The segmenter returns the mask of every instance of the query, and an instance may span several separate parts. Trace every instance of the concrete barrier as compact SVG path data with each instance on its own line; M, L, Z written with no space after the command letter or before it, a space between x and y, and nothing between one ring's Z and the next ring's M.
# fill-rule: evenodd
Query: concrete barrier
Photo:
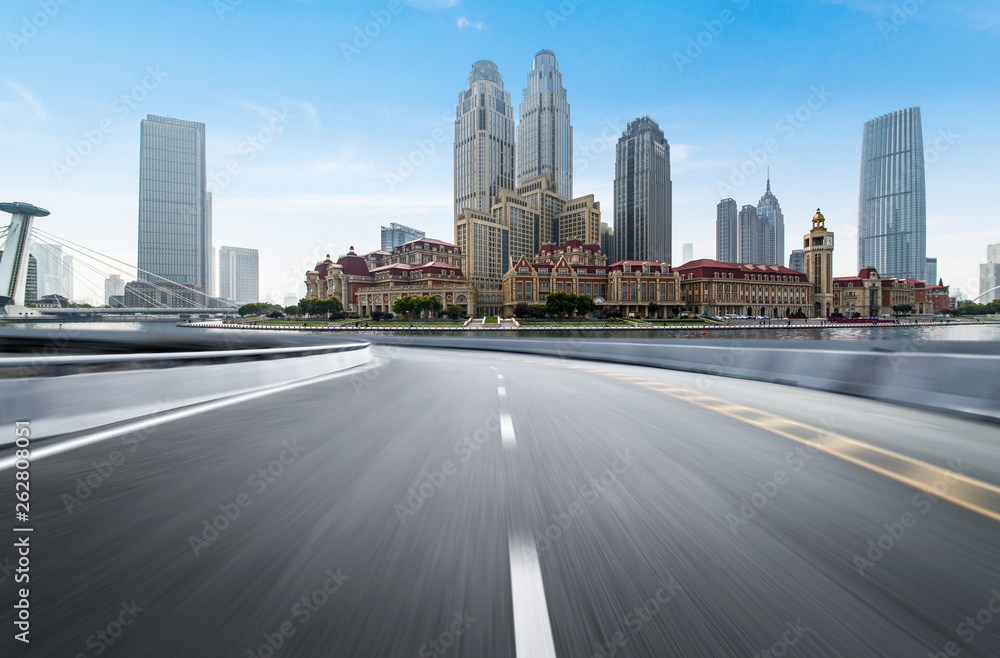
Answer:
M213 341L194 342L203 349L184 352L139 352L127 354L79 354L81 341L92 350L105 346L108 352L113 348L105 336L87 335L68 341L57 355L30 355L18 353L0 359L0 426L12 427L16 420L30 420L34 439L41 439L71 432L77 432L203 402L307 380L362 365L372 360L372 350L368 342L351 342L275 347L256 347L252 349L219 350L220 344ZM0 447L14 442L12 431L0 437ZM144 338L133 336L133 349L142 350ZM10 350L12 343L8 336L0 336L0 344ZM38 334L24 340L42 340ZM121 339L114 344L123 347Z
M713 340L705 343L690 341L625 341L602 339L562 339L390 336L368 336L375 344L398 344L414 347L489 350L639 365L791 385L957 414L1000 423L1000 343L981 341L901 341Z

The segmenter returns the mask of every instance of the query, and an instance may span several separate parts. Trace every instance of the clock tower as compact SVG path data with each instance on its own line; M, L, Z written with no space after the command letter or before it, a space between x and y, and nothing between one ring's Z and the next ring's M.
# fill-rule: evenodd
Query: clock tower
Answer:
M833 265L834 233L827 230L825 226L825 219L818 208L812 222L812 227L809 233L805 235L803 245L805 269L811 286L811 300L813 304L813 317L827 318L833 310Z

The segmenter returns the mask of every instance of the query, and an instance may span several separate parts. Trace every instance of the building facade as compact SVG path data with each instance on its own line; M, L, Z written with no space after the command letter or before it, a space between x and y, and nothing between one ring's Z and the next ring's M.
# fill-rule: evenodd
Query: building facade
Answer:
M796 249L791 251L789 258L789 269L796 271L805 272L804 255L804 251L801 249Z
M812 317L823 318L829 317L833 313L834 307L833 282L833 266L834 234L826 229L824 217L818 208L812 220L812 229L803 237L803 248L806 273L811 286Z
M387 227L381 226L381 250L390 251L395 247L417 239L425 237L425 232L393 222Z
M384 265L369 270L364 257L357 255L353 248L335 262L329 256L306 273L307 296L323 299L334 297L339 299L347 312L365 316L374 311L391 312L393 303L400 297L425 295L438 297L444 307L453 304L461 306L466 314L473 315L477 306L477 290L470 285L463 271L467 258L456 245L429 238L422 238L395 247Z
M510 221L501 214L483 213L467 208L456 218L455 231L455 244L467 258L467 267L465 273L470 284L476 291L477 306L475 312L477 316L497 315L501 313L503 304L502 279L509 265L510 245Z
M872 266L884 276L925 281L926 249L926 215L925 170L920 107L915 107L886 114L864 124L859 195L859 220L858 267Z
M544 305L550 293L561 291L592 297L598 316L613 313L642 317L671 317L676 315L681 305L679 295L679 278L668 265L652 261L621 261L609 264L598 244L585 244L579 240L571 240L561 246L545 245L535 256L524 255L512 263L504 277L504 315L511 316L518 304Z
M141 122L138 233L138 278L142 281L170 281L208 291L212 291L212 245L211 200L207 187L205 152L205 124L151 115Z
M222 246L219 250L219 298L236 305L259 302L259 255L256 249Z
M454 157L455 216L467 209L489 214L493 199L500 189L515 190L515 128L509 92L504 91L502 79L495 64L485 59L474 63L467 80L467 88L460 93L456 111Z
M717 207L716 234L716 260L720 262L738 262L738 219L739 211L735 199L728 198L720 201Z
M934 284L934 282L938 280L937 269L937 258L933 258L927 257L925 261L924 281L928 284Z
M669 145L657 123L647 116L631 121L617 143L614 186L614 229L616 258L623 260L647 260L670 264L672 256L672 190Z
M1000 243L987 246L987 262L980 265L980 275L979 296L978 303L987 304L992 301L1000 298L1000 290L993 290L1000 285Z
M739 263L724 263L710 259L699 259L675 268L680 277L681 300L685 310L701 315L713 316L734 315L761 316L781 318L802 314L809 315L811 287L807 275L779 265Z
M199 286L191 285L184 285L168 281L160 281L155 283L143 281L131 281L125 285L124 296L124 306L131 308L203 308L207 305L204 293Z
M766 191L759 201L756 208L757 214L764 225L765 231L762 237L764 256L762 262L769 264L782 265L785 261L784 230L784 220L780 205L777 199L771 191L770 180L768 175Z
M613 228L608 224L604 222L601 222L599 230L600 230L600 238L599 242L601 250L609 260L615 261L614 247L614 235Z
M120 297L124 295L125 289L125 281L119 274L112 274L104 281L104 303L108 305L113 305L111 301L111 297Z
M756 207L751 205L743 205L737 217L737 255L736 262L747 263L765 263L767 226L766 220L758 215Z
M550 173L555 183L556 192L565 199L573 199L573 135L570 120L570 108L556 57L550 50L540 50L534 57L520 107L517 134L517 184Z

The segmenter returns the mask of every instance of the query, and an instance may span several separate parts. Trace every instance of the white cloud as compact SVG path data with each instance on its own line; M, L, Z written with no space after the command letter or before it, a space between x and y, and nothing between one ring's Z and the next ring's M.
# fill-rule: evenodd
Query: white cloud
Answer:
M419 10L431 12L436 12L456 6L462 0L403 0L405 4Z
M44 119L47 113L33 93L19 83L9 80L0 80L5 85L16 95L16 100L9 100L0 95L0 118L7 120L20 119Z
M462 16L457 19L457 24L459 29L474 28L472 29L481 30L485 29L485 24L479 21L473 23L469 21L466 17Z

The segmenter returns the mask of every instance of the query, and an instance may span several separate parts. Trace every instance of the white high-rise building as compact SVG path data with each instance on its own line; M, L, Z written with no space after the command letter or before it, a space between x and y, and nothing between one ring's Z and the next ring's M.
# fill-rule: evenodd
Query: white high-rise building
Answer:
M763 264L783 265L785 261L784 232L784 222L780 204L771 191L770 181L768 175L766 191L759 201L756 209L758 217L766 224L766 232L762 236L763 242Z
M859 194L859 220L858 267L874 266L880 276L925 281L926 249L926 205L924 156L920 107L914 107L887 114L866 122L864 126Z
M104 304L112 305L111 297L116 296L124 297L125 281L119 274L112 274L104 281Z
M455 125L454 168L454 212L457 217L466 208L483 213L490 213L493 200L499 189L515 190L515 128L509 92L504 91L502 79L495 64L487 59L474 62L467 80L467 89L459 93Z
M541 50L534 57L520 108L517 132L517 185L546 173L551 174L556 185L556 193L566 199L573 199L573 143L573 134L570 119L570 108L556 57L551 51Z
M991 290L1000 285L1000 243L987 245L987 263L980 265L980 285L979 294L983 296L976 302L986 304L992 301L1000 298L1000 290Z
M614 187L614 225L615 257L619 260L648 260L671 264L672 256L672 191L669 144L658 124L648 117L641 117L629 123L617 144Z
M219 250L219 297L234 304L239 305L261 301L259 297L259 265L258 250L254 249L223 246Z

